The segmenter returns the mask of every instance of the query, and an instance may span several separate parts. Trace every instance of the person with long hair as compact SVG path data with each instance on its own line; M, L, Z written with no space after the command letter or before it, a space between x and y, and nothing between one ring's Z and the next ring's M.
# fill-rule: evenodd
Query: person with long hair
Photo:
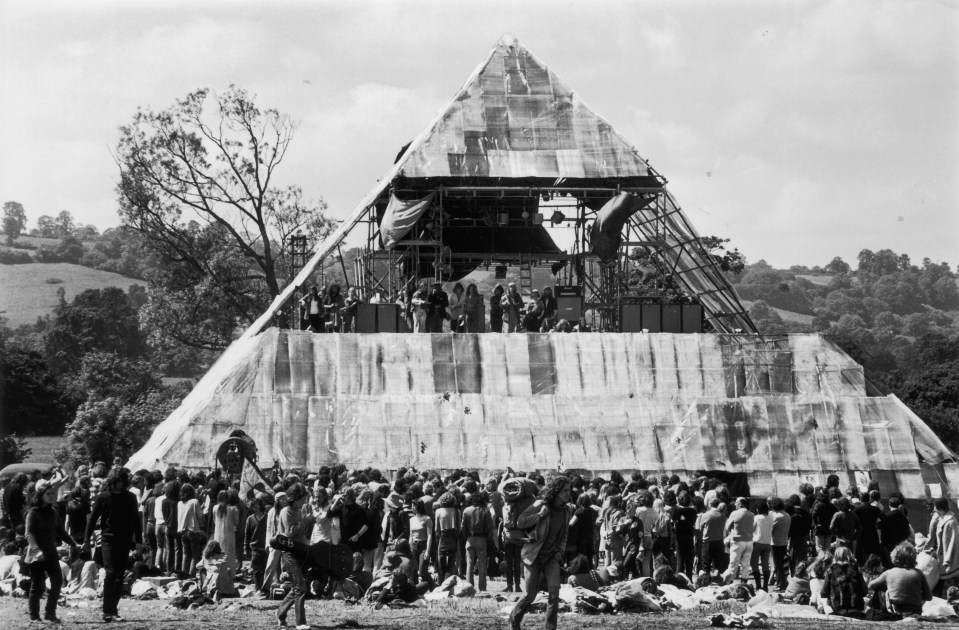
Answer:
M845 616L853 615L863 611L866 592L866 585L861 571L857 563L853 551L843 546L838 546L835 550L832 563L826 571L820 596L823 600L827 601L834 614Z
M281 552L281 562L284 571L288 573L293 581L292 587L276 611L276 616L280 626L285 626L287 615L290 609L294 609L297 630L309 630L310 626L306 623L305 599L309 591L309 585L300 565L293 553L285 550ZM309 544L307 532L314 522L312 513L304 516L303 507L309 498L309 494L302 483L295 483L286 490L287 504L280 513L277 533L287 536L293 543Z
M772 540L772 531L773 521L769 514L769 506L767 501L763 499L757 503L752 532L753 548L751 559L751 567L756 589L769 590L770 572L770 560Z
M474 333L484 332L485 326L483 315L483 296L479 294L478 289L476 284L472 283L467 286L465 297L465 332Z
M122 620L118 610L118 604L123 592L123 579L131 549L143 542L143 535L136 497L129 490L131 480L130 471L122 467L115 467L109 473L105 482L107 491L99 494L94 502L87 528L86 540L91 541L95 527L99 523L101 530L101 548L105 573L103 595L103 621L108 622ZM89 541L84 546L88 549Z
M189 483L181 485L179 499L177 506L177 528L180 538L182 549L182 563L180 569L182 573L192 577L194 573L202 551L204 535L201 528L200 510L194 486Z
M164 533L166 542L166 561L163 568L169 575L177 572L182 564L182 543L179 535L178 524L178 504L181 485L178 480L173 479L164 485L164 498L158 502L160 505L159 509L162 515Z
M44 619L59 624L56 611L63 580L57 547L57 538L69 544L75 554L77 545L67 532L54 505L57 499L57 485L46 480L41 480L37 482L31 507L27 510L25 520L25 536L28 544L25 559L30 575L30 588L28 598L28 608L31 621L40 621L40 601L44 593L46 579L50 580L50 587L46 603Z
M455 568L459 533L461 526L461 514L455 496L449 492L445 492L437 500L437 507L434 513L434 520L436 533L438 562L437 567L438 579L441 584L449 575L455 574Z
M424 500L415 500L414 507L414 512L409 521L410 531L410 541L412 558L419 575L420 580L427 583L432 590L434 585L429 569L429 553L432 546L433 534L433 519L429 516Z
M545 487L539 499L523 512L516 521L519 528L526 529L535 528L535 535L522 547L523 562L526 568L525 594L516 604L509 616L510 630L520 630L523 618L539 592L541 583L545 578L548 594L545 623L547 630L556 629L559 604L560 569L565 563L565 553L568 534L568 525L574 511L571 505L571 486L569 478L557 475Z
M262 587L267 558L266 539L266 531L267 523L263 500L258 497L252 501L251 512L245 524L244 547L251 560L251 568L253 575L255 587L259 591Z
M462 283L456 281L451 293L448 297L448 314L450 321L450 333L465 332L466 327L465 296L465 290Z
M501 284L497 284L494 288L491 296L489 300L490 304L490 332L502 333L503 329L503 321L505 302L504 297L505 291Z
M236 547L236 530L239 524L239 511L237 507L229 504L230 495L228 491L222 489L217 496L217 502L212 511L214 522L214 531L213 540L219 543L226 562L230 564L235 571L239 566Z

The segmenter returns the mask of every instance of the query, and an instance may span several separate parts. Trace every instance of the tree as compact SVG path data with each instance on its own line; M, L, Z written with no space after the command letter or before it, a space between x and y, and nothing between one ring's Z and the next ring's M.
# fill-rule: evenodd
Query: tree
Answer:
M119 188L120 212L125 224L140 232L168 269L151 287L151 301L155 292L161 308L177 308L174 320L181 326L188 321L201 324L204 316L192 314L211 298L209 291L187 292L183 287L206 279L212 287L224 287L222 294L212 302L236 323L249 323L281 290L289 237L299 230L314 242L330 233L333 223L324 216L325 203L304 201L300 187L276 185L276 172L285 157L295 130L294 122L274 109L261 110L247 92L233 85L222 95L203 89L197 90L164 111L138 110L131 124L122 127L116 157L121 173ZM222 326L213 326L207 335L202 324L177 341L201 347L223 347ZM207 247L212 237L221 239L212 255Z
M71 418L73 410L59 384L50 372L44 358L40 353L6 343L0 350L0 415L3 419L3 431L25 435L45 435L60 434Z
M841 274L848 273L851 269L851 267L839 257L834 257L831 262L826 265L824 270L832 274Z
M693 297L688 295L670 272L671 265L666 261L656 256L654 252L647 248L635 248L629 253L630 266L628 274L628 283L630 288L640 288L659 287L661 281L665 281L665 291L667 299L673 301L686 301ZM726 246L731 240L713 236L707 236L698 238L698 243L719 269L727 274L738 275L744 270L746 262L745 256L736 248L731 249Z
M113 286L103 289L93 289L81 292L68 304L62 295L44 335L45 354L52 372L57 375L77 371L80 367L85 354L95 351L113 352L122 357L131 358L144 357L148 350L144 333L140 332L138 315L124 291Z
M36 230L37 236L45 238L57 238L58 234L58 231L55 219L48 215L42 215L37 220L37 226Z
M82 243L76 236L68 235L60 241L54 251L55 254L61 261L75 264L79 263L84 254L84 248Z
M25 439L16 435L8 435L0 434L0 469L8 465L23 462L32 454L32 449L27 447Z
M76 229L76 224L70 212L66 210L62 210L54 221L56 237L62 239L66 238L69 236L73 235Z
M5 235L6 243L10 245L24 232L26 225L26 216L23 206L19 202L13 201L8 201L4 203L3 209L4 213L3 218L3 230Z

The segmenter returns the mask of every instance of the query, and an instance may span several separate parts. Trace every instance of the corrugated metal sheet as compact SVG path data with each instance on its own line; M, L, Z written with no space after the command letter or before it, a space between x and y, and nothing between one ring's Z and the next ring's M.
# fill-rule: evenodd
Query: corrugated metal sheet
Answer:
M949 451L896 397L866 397L859 365L816 335L797 335L764 341L754 336L645 334L320 334L272 329L249 341L242 356L234 353L228 365L215 364L216 384L201 384L158 429L129 465L150 468L169 463L194 467L212 465L214 446L237 427L256 440L263 460L277 459L287 467L344 463L350 466L402 467L554 469L558 467L593 470L634 469L676 472L719 470L752 472L759 488L795 489L796 478L838 471L895 471L902 484L912 487L920 468L918 451L929 464L950 457Z

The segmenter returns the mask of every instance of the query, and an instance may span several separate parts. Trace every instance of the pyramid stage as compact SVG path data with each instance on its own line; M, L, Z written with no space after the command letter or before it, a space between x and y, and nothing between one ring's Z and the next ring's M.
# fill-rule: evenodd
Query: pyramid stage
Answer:
M803 480L821 486L833 472L858 485L877 478L885 496L896 490L914 500L959 486L956 458L923 422L894 396L875 395L858 363L820 335L761 336L732 287L659 175L607 121L588 108L560 78L509 35L494 47L447 106L407 147L336 232L317 246L300 271L260 318L230 347L127 465L131 468L212 467L217 445L239 428L255 439L262 462L315 470L321 466L437 469L631 471L739 476L752 496L791 495ZM590 318L597 333L401 334L397 316L374 332L319 334L296 330L298 298L314 283L322 284L324 264L335 258L349 235L365 238L350 282L366 300L378 289L395 296L424 281L455 282L479 267L519 266L522 288L530 291L534 267L547 267L574 299L572 310ZM660 274L640 292L627 281L636 251L643 252ZM667 327L664 314L675 305L666 290L681 291L695 326ZM551 236L556 228L571 232L572 247L560 250Z

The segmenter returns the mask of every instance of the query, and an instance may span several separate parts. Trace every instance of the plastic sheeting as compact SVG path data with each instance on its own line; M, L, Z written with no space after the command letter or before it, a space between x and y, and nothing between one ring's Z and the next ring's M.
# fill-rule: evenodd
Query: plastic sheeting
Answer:
M507 35L502 38L433 127L421 144L414 143L403 157L402 175L413 178L446 176L508 178L546 177L551 178L616 178L649 176L649 169L645 161L627 141L615 131L609 123L586 106L572 90L543 63L521 46L514 37Z
M285 467L316 467L332 463L393 469L401 466L538 469L572 468L598 471L635 469L685 473L702 470L748 471L753 492L793 491L800 480L833 472L884 471L896 488L924 491L917 452L930 464L952 455L895 397L866 397L860 366L815 335L795 335L767 342L753 336L645 334L321 334L273 329L253 339L243 356L213 367L217 382L204 380L130 461L130 467L152 469L170 463L192 467L211 467L216 446L235 429L243 429L256 441L262 460L278 459Z
M390 200L380 224L380 237L384 247L388 249L392 247L409 232L422 215L427 211L436 193L431 193L421 199L406 201L398 199L394 195L390 195Z

